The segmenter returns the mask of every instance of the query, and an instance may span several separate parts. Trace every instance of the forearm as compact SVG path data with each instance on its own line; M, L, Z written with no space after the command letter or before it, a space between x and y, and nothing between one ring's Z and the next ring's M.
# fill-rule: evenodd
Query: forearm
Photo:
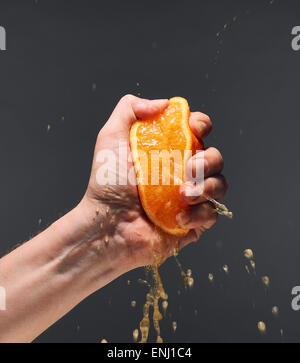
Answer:
M79 206L53 224L46 230L0 260L0 285L6 289L6 311L0 311L0 341L13 342L27 342L32 340L69 311L83 299L129 269L126 249L120 250L119 243L117 251L113 238L117 238L115 233L108 244L106 240L105 213L102 206L91 208L82 202Z

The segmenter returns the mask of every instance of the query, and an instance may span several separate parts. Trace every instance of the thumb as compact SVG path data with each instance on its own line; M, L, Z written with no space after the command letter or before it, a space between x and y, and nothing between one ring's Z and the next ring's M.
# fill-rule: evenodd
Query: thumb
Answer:
M166 99L149 100L136 97L132 95L127 95L122 97L110 117L105 127L110 133L114 131L124 132L128 133L132 124L139 119L144 119L149 118L162 111L168 106L168 100Z

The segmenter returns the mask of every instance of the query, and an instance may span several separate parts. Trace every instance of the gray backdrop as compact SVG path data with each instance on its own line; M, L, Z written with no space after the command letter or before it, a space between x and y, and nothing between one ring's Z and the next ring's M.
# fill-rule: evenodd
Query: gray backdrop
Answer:
M53 0L0 0L0 24L7 30L7 51L0 53L0 90L1 234L0 251L2 255L14 245L28 239L74 206L82 196L87 184L96 135L120 97L128 92L150 98L182 96L188 99L193 110L200 110L211 115L215 128L205 144L219 147L225 158L225 173L231 185L225 201L236 214L232 222L220 217L218 224L197 243L186 248L179 257L185 268L192 268L196 284L192 291L185 292L175 261L171 259L161 267L163 281L170 297L168 315L162 324L162 336L169 342L297 341L300 337L300 313L291 309L291 288L300 284L300 249L297 225L299 214L299 109L300 53L291 49L291 29L299 23L300 1L274 0L139 1ZM131 341L132 330L137 328L146 290L135 281L144 274L141 269L123 276L90 297L38 338L37 342L97 342L103 338L112 342ZM242 250L252 248L255 254L257 276L248 276ZM260 319L267 323L267 334L260 337L256 325ZM265 290L259 278L267 274L271 281L269 291ZM272 317L271 308L274 304L280 307L279 318ZM208 283L208 273L215 274L215 285ZM172 332L171 323L174 319L179 324L176 333ZM229 275L225 276L221 269L224 264L229 265ZM129 307L132 299L137 300L137 308Z

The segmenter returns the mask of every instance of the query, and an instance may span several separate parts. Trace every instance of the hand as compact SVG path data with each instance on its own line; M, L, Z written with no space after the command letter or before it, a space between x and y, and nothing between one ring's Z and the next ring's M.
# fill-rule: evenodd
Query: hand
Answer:
M168 106L168 100L145 100L132 96L125 96L120 101L107 122L98 135L90 180L86 193L79 205L51 225L47 229L0 260L0 286L5 287L7 311L0 311L0 342L24 342L31 341L85 298L122 274L134 268L154 263L154 255L161 254L163 259L167 258L174 250L176 239L161 232L148 220L140 204L136 185L100 185L97 181L101 157L106 150L116 155L119 165L126 152L129 153L129 131L132 124L137 118L148 118ZM189 212L179 213L178 222L189 228L189 233L178 241L181 247L196 239L216 222L217 215L203 196L195 198L186 196L191 184L180 186L180 194L192 207ZM204 194L218 200L224 196L227 186L225 179L220 175L223 165L222 157L216 149L208 148L204 153L205 166ZM191 114L189 122L192 130L198 138L206 137L211 128L210 118L202 113L196 112ZM196 155L188 160L187 168L199 168L199 162L204 162ZM133 165L125 159L129 169ZM120 141L125 146L119 151Z
M112 177L119 178L118 167L121 162L127 162L127 170L132 170L132 163L126 159L130 152L129 141L129 134L131 126L137 119L144 119L164 110L168 104L168 100L146 100L130 95L126 95L121 99L107 122L100 132L97 139L90 181L82 204L89 206L89 216L94 215L91 222L93 233L97 235L96 239L106 239L107 248L111 248L116 254L121 253L127 257L121 260L125 270L128 270L153 263L154 256L160 254L164 259L174 252L176 238L159 231L147 218L140 203L136 185L130 185L125 177L125 185L100 185L97 181L97 174L101 165L99 161L102 153L112 152L117 158L117 168L111 172L116 174ZM182 212L178 217L178 222L190 229L189 233L178 241L180 248L193 241L197 241L204 231L212 227L217 219L217 214L212 207L203 196L197 197L187 197L189 185L182 185L180 191L182 198L192 206L188 212ZM223 167L223 160L219 151L214 148L209 148L204 151L204 195L208 195L216 200L222 199L228 186L226 180L220 173ZM200 139L208 135L212 127L210 119L207 115L199 112L192 112L189 121L190 127L195 136ZM195 155L188 162L187 167L193 169L200 167L198 162L203 162ZM120 144L124 146L120 152Z

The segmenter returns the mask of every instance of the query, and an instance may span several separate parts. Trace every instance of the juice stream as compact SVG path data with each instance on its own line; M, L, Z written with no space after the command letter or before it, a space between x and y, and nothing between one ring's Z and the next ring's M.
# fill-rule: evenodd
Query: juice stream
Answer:
M143 317L140 322L140 326L141 338L140 343L145 343L148 341L150 325L150 307L152 307L153 311L152 319L154 328L157 336L156 341L158 343L162 343L163 341L160 330L160 321L162 320L163 316L159 309L159 302L162 298L163 302L167 302L168 296L165 291L158 270L158 265L155 264L151 266L147 266L146 269L151 273L152 277L153 285L149 284L146 280L141 280L146 283L150 287L149 291L146 295L146 301L143 307ZM162 304L165 306L167 304Z
M162 262L161 256L163 255L161 251L155 258L155 262L150 266L146 266L146 272L147 280L139 280L139 282L147 286L149 290L146 295L146 301L143 307L143 317L139 324L141 335L140 343L145 343L148 341L151 322L150 315L150 309L153 309L152 318L153 326L156 332L156 343L163 343L163 338L161 337L160 322L163 318L163 314L161 312L159 307L160 299L162 300L162 306L164 315L166 315L166 311L168 306L168 296L164 289L158 269ZM185 287L192 287L194 283L194 280L192 276L192 271L189 269L185 272L178 258L179 246L179 241L172 239L171 244L174 246L173 253L176 263L184 280ZM163 237L161 241L161 246L170 246L170 236L167 242ZM173 329L175 331L177 326L176 322L173 322ZM176 327L174 327L175 323Z

